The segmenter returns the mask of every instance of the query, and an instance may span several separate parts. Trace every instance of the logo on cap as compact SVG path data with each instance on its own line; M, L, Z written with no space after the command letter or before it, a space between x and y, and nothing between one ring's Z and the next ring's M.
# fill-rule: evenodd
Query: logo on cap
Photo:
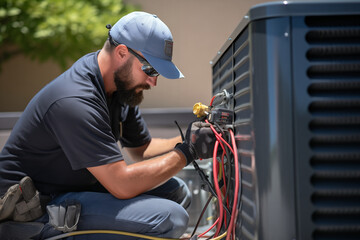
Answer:
M167 55L170 59L172 58L173 46L173 41L171 40L165 40L165 46L164 50L166 57Z

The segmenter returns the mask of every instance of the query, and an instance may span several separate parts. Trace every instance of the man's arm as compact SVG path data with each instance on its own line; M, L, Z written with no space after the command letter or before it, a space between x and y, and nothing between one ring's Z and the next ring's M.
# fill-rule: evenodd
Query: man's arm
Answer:
M216 139L211 129L205 125L194 122L189 127L184 142L171 151L160 156L147 160L128 165L127 165L125 161L121 161L94 167L87 168L110 193L116 197L122 199L132 198L157 186L165 182L177 173L184 167L198 158L210 158L213 154L213 149ZM204 142L208 146L204 148Z
M119 161L117 162L99 166L87 168L106 189L114 196L120 199L126 199L134 197L155 187L168 180L182 169L186 164L186 158L181 152L174 150L155 158L140 162L135 163L131 165L127 165L124 161Z
M142 146L133 148L126 148L127 153L129 154L133 161L138 162L143 160L148 159L167 153L172 150L173 150L177 143L181 143L182 141L181 136L176 136L178 137L170 138L171 139L154 138L148 143Z

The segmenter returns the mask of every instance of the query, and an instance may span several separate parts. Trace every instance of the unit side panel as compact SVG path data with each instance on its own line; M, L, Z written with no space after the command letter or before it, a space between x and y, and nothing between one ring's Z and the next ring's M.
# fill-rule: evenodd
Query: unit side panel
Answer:
M292 98L291 59L290 28L290 18L284 17L255 21L250 23L251 31L251 54L252 58L251 67L253 72L252 77L253 99L253 121L255 153L255 163L259 200L259 239L268 240L286 240L296 238L295 186L293 151L293 137Z

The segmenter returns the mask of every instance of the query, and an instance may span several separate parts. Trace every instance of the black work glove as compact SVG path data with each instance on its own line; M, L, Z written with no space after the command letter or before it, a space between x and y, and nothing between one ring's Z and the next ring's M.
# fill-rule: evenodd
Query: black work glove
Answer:
M185 156L187 160L187 165L194 161L195 159L202 158L202 159L211 158L213 155L213 151L216 140L215 134L213 132L210 127L210 124L198 121L191 123L188 127L185 138L184 142L180 144L176 145L175 149L181 151Z

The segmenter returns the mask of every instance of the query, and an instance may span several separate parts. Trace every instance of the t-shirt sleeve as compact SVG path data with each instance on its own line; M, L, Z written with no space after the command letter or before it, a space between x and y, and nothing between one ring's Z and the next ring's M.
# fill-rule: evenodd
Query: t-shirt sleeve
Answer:
M123 147L138 147L143 145L147 143L151 140L151 136L147 127L146 123L141 115L141 113L138 106L134 107L130 107L125 121L121 123L122 127L120 139L119 140Z
M83 168L97 166L118 161L123 159L121 152L112 134L107 111L94 101L75 97L71 97L61 99L52 104L44 117L45 126L50 132L56 140L69 161L73 169L76 170Z

